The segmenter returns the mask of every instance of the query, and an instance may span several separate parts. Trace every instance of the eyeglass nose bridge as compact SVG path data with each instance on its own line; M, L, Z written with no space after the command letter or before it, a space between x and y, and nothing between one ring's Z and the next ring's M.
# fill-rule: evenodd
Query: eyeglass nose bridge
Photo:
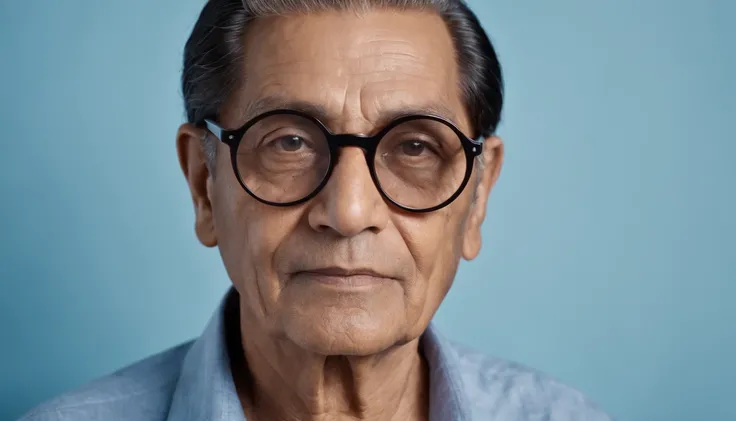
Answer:
M334 134L330 136L329 142L334 148L349 147L357 147L362 149L367 152L369 152L375 148L378 139L374 136L347 134Z

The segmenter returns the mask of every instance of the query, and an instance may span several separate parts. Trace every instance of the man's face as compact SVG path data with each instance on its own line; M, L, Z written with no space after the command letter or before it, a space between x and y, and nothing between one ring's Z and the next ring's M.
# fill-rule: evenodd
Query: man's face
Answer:
M204 171L203 157L192 145L200 146L192 128L184 126L179 135L180 156L193 192L197 214L197 233L203 244L219 247L226 269L239 293L245 318L269 333L321 354L366 355L415 339L423 332L451 285L461 257L474 258L480 247L480 229L489 190L500 168L501 144L497 137L485 140L485 167L476 165L469 185L455 202L438 211L421 214L407 213L385 202L372 181L363 150L353 147L343 148L329 182L317 196L302 205L275 208L252 199L240 186L232 170L228 147L219 144L215 176ZM272 18L256 22L248 32L242 82L223 111L219 124L228 129L238 128L255 114L295 102L323 107L329 118L324 122L335 133L374 134L386 124L386 116L405 109L444 108L452 114L446 116L468 135L473 135L460 95L458 71L450 33L439 16L421 12L375 11L360 15L352 13L329 13Z

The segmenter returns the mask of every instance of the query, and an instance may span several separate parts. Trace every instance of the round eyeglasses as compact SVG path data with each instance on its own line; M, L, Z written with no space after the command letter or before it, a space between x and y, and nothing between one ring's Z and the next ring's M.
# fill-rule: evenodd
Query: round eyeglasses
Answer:
M207 129L230 148L233 169L238 180L248 194L263 203L274 206L290 206L300 204L316 196L327 183L338 161L340 147L358 147L364 150L367 163L374 184L385 199L401 209L412 212L431 212L447 206L460 195L470 179L474 158L482 153L482 141L470 139L448 120L434 115L414 115L398 118L373 136L332 133L321 121L307 114L293 110L273 110L257 116L238 129L225 130L211 120L204 120Z

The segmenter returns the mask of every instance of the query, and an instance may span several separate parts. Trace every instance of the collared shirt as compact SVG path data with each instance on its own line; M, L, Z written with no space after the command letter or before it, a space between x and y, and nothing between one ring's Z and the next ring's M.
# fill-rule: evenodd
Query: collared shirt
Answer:
M232 378L226 340L226 313L226 302L225 298L199 338L148 358L95 381L80 389L57 398L38 407L25 416L20 421L245 421L245 416ZM564 421L608 421L612 420L577 391L533 370L514 363L476 353L446 340L431 323L421 338L420 344L429 369L429 411L430 421L526 421L533 420Z

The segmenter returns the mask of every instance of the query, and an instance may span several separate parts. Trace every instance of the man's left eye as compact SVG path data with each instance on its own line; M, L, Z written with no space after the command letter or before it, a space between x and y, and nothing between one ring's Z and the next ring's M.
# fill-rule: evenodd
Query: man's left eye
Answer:
M409 141L401 143L401 151L405 154L411 156L420 156L427 148L426 143L421 141Z

